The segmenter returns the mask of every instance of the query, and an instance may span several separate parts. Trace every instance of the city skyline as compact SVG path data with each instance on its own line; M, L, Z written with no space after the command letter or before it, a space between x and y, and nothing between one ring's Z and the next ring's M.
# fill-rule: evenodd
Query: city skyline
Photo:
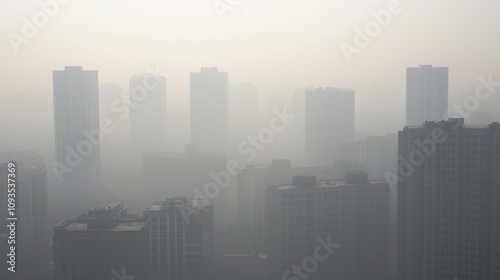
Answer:
M2 280L368 280L500 280L500 55L499 1L363 0L352 1L312 0L72 0L22 0L7 2L0 8L3 60L0 68L0 255Z

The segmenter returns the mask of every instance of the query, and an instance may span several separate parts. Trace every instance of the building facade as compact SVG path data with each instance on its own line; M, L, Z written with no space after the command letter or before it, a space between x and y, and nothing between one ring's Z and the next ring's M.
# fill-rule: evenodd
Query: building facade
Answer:
M121 202L110 202L95 208L87 213L71 219L66 220L55 226L53 242L54 258L54 280L68 280L81 279L96 280L123 279L150 280L150 228L148 220L142 219L135 216L126 215L126 209Z
M2 221L10 222L6 218L18 218L15 222L16 229L15 244L7 238L10 234L9 228L4 226L0 230L0 235L6 239L0 241L0 248L5 252L10 252L6 249L11 245L15 245L16 249L18 269L15 271L18 277L29 279L42 274L46 272L48 262L46 257L46 253L49 249L49 241L47 225L47 173L45 164L42 157L33 151L25 151L21 152L10 152L0 153L0 198L2 201L2 207L0 210L0 217ZM15 216L9 215L7 204L9 197L14 199L14 208ZM8 176L9 162L15 163L15 177ZM5 253L0 258L4 264ZM8 188L8 184L13 184L13 187ZM8 178L13 181L8 182ZM13 193L16 197L11 197Z
M354 90L327 87L326 89L321 88L311 91L307 91L305 95L305 136L306 156L308 164L312 166L333 165L336 161L351 160L354 155L355 110Z
M422 125L426 121L433 121L446 120L448 112L448 67L434 67L431 65L420 65L417 67L408 67L406 70L406 125L411 126L417 126Z
M204 203L198 204L199 201L195 201L182 197L168 198L164 201L153 203L148 209L144 211L144 218L150 220L151 226L151 266L152 280L193 280L197 279L210 280L214 279L214 248L213 207Z
M52 166L57 176L60 187L83 190L93 188L100 187L100 146L92 143L99 139L99 109L98 86L98 72L85 70L78 66L68 66L62 71L53 71L54 126L55 130L55 145L56 161Z
M385 182L369 182L365 173L351 173L346 175L345 181L316 181L315 176L295 176L292 184L270 187L266 188L265 201L265 241L269 266L267 279L294 279L291 277L299 277L303 279L348 279L352 280L371 279L387 280L389 272L389 185Z
M405 127L399 134L399 171L398 198L398 279L410 280L467 279L483 279L488 280L499 279L500 275L499 259L500 255L500 207L500 131L500 126L497 122L486 126L471 126L464 124L464 119L458 119L436 122L426 122L422 127Z
M194 73L190 73L190 105L191 139L191 144L197 145L200 151L205 153L226 154L227 133L228 121L228 74L224 72L220 72L216 67L211 68L203 68L198 72Z

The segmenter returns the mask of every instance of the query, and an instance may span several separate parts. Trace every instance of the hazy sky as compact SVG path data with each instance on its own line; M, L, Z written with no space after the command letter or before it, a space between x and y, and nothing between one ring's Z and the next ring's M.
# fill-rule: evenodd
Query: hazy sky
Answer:
M375 126L383 133L399 129L404 125L405 99L405 67L426 64L450 67L450 102L462 102L464 96L472 93L478 77L491 74L500 81L500 23L500 0L464 1L438 0L400 1L403 11L392 16L390 23L358 54L353 54L351 63L347 62L340 48L342 41L352 45L356 27L363 29L373 18L370 12L385 9L390 1L281 0L243 0L231 11L226 12L222 21L213 5L215 0L71 0L61 8L27 43L19 45L19 52L15 53L7 35L12 32L22 36L23 16L33 22L33 15L42 10L38 4L49 0L4 1L0 14L1 21L0 32L4 39L0 41L2 51L0 101L17 92L27 92L52 97L52 70L63 69L65 65L80 65L89 70L98 70L100 83L117 83L127 90L129 77L138 72L144 72L146 67L159 65L162 70L169 73L167 84L169 108L189 108L189 72L198 71L201 66L215 66L228 73L231 83L249 82L258 87L262 98L273 100L280 94L290 94L294 89L309 86L352 87L356 92L356 118L357 130L370 130ZM219 0L224 3L239 0Z

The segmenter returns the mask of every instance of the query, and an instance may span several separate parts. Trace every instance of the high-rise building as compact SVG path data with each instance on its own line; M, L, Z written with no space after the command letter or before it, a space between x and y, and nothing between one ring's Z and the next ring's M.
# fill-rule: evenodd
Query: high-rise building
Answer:
M163 152L166 148L166 123L167 119L166 100L166 78L159 76L153 76L149 73L147 74L137 74L129 79L130 102L137 105L130 110L130 124L132 146L135 150L141 153L154 152Z
M305 95L305 135L306 155L309 165L317 166L326 165L333 165L335 162L349 159L349 154L354 155L355 109L354 91L350 89L344 89L327 87L326 89L321 88L311 91L307 91ZM342 148L341 154L338 150Z
M448 109L448 67L434 67L431 65L420 65L417 67L408 67L406 70L406 125L411 126L417 126L422 125L426 121L437 121L447 119Z
M99 111L98 88L98 71L81 70L83 67L67 66L64 71L53 71L54 126L55 130L55 141L56 161L53 166L61 187L83 190L100 186L100 148L93 139L99 139Z
M53 242L54 260L54 280L95 279L125 279L150 280L150 228L149 221L126 213L127 209L122 202L109 202L99 207L95 207L87 213L71 219L66 220L55 226Z
M265 194L265 242L267 251L268 279L316 279L343 279L357 280L368 279L387 280L389 272L389 185L385 182L369 182L365 173L348 173L343 181L316 181L315 176L294 176L292 184L268 187Z
M152 280L161 280L165 279L178 280L195 280L197 279L210 280L214 279L214 244L213 207L205 203L188 199L184 197L176 197L153 203L148 209L144 211L144 217L150 220L151 226L151 266Z
M250 165L240 171L237 176L237 219L242 235L247 243L255 244L256 250L262 250L263 244L264 202L264 196L266 187L290 183L292 178L292 173L290 160L284 159L275 159L270 166L258 166Z
M463 118L453 118L447 121L427 122L420 127L405 127L399 134L398 235L398 279L411 280L427 279L431 280L446 279L480 279L491 280L500 278L499 260L500 256L500 193L500 124L494 123L484 126L471 126L464 124Z
M218 68L203 68L198 72L190 74L190 92L191 136L191 144L197 145L200 151L205 153L226 154L227 133L228 121L228 74L224 72L219 72Z
M10 252L6 249L11 245L16 245L17 265L23 267L16 270L17 279L31 279L41 273L44 273L48 264L46 254L49 249L49 242L47 226L47 172L42 157L35 152L31 151L25 151L21 152L10 152L0 153L0 196L2 208L0 210L0 217L2 221L9 222L6 218L18 218L15 221L15 243L8 243L7 240L1 240L0 247L4 252ZM10 231L8 227L4 226L0 228L0 236L10 236ZM10 215L7 206L10 198L13 199L13 203L9 203L10 207L14 210L15 216ZM15 169L14 176L9 176L9 169ZM6 255L3 253L0 259L5 263L4 259ZM15 163L15 166L10 167L9 162ZM11 179L10 183L7 179Z

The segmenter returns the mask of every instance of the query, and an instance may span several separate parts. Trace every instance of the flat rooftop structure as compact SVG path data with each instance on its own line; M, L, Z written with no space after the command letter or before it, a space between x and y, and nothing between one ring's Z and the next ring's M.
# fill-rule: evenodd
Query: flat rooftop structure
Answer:
M104 211L108 211L112 209L114 209L119 206L123 204L123 202L113 201L111 202L109 202L101 206L96 207L92 210L97 212Z
M403 130L419 128L428 128L432 129L437 127L445 129L453 129L453 130L461 128L466 129L500 129L500 123L496 122L493 122L489 124L470 124L464 123L464 118L449 118L448 120L432 121L427 121L421 125L406 125Z
M345 187L368 186L372 185L387 184L387 182L382 180L378 181L369 181L366 183L354 184L356 183L347 183L343 180L330 180L326 181L317 181L315 187L318 188L324 188ZM299 189L311 189L311 187L307 187L299 186L292 184L283 184L285 185L271 186L267 187L270 188L280 191L282 190Z
M84 219L74 218L65 221L57 225L55 229L57 231L110 231L139 232L147 225L148 221L144 219L128 220L106 220Z
M199 211L208 211L210 207L211 206L206 203L202 203L204 202L196 200L185 198L187 197L176 197L172 198L169 198L164 201L156 201L147 208L146 211L160 211L169 207L174 206L179 206L190 207L195 209Z

